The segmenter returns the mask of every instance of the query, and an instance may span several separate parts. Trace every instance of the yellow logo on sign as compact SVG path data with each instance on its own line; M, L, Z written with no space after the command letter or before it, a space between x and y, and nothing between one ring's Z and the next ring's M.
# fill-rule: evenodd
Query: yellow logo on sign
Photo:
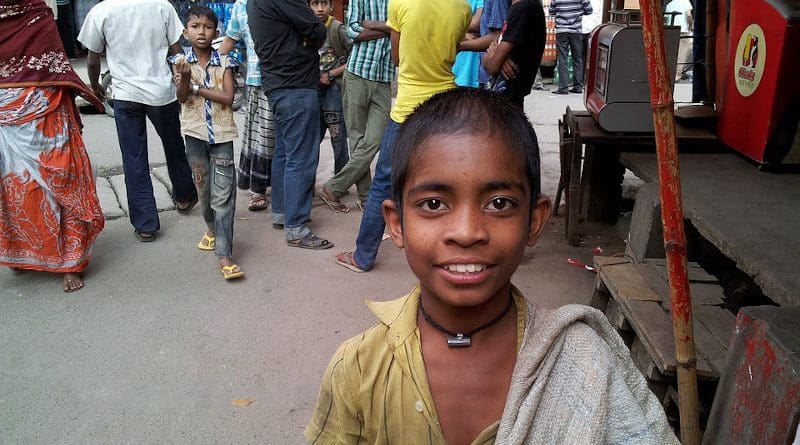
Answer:
M750 24L742 33L738 43L734 59L733 76L738 91L742 96L747 97L753 94L758 87L763 75L766 57L766 42L763 30L758 24Z

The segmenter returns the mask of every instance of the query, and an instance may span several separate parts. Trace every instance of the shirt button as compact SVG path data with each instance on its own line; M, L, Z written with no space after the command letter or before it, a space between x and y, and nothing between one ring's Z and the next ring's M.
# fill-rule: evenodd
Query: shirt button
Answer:
M424 405L422 401L421 400L417 400L415 404L415 407L418 412L422 413L424 410Z

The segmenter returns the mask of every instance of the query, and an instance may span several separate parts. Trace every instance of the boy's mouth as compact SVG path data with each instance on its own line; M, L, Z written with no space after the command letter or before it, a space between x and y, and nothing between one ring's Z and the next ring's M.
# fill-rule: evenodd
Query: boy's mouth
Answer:
M488 267L484 264L468 263L466 264L448 264L441 266L445 269L451 272L460 273L475 273L480 272L486 269Z

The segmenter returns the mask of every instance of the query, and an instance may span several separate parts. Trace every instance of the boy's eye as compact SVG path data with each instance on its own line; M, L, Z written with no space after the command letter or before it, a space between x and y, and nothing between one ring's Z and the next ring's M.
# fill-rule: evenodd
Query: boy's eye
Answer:
M506 210L511 208L516 205L511 199L503 197L494 197L486 206L491 210L499 211L500 210Z
M433 212L437 212L445 210L445 206L441 200L435 198L431 198L420 202L417 206L423 210Z

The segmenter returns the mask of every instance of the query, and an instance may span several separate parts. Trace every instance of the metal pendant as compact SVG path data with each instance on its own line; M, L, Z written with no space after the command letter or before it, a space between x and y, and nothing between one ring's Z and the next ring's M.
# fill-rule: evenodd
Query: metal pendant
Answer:
M469 335L460 333L457 333L456 336L448 336L447 343L449 348L463 347L467 347L471 346L471 340Z

